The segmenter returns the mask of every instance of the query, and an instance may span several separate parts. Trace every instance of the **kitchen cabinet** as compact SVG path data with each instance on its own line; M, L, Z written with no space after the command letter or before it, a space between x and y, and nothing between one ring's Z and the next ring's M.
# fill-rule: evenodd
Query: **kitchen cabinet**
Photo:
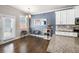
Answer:
M68 10L67 11L67 24L72 25L76 24L75 23L75 16L74 12L75 14L74 9L70 9Z
M67 14L66 10L62 10L64 11L60 11L60 16L61 20L60 20L62 25L68 24L66 23L67 19L66 18Z
M79 17L79 6L77 6L73 9L75 9L75 17Z
M61 23L60 11L54 13L56 13L56 25L62 24Z
M63 35L63 36L67 34L65 32L57 31L54 33L57 35Z
M58 35L67 36L74 37L78 37L78 34L75 32L68 32L56 31L55 34Z
M56 25L75 25L75 14L73 13L75 13L74 9L70 9L68 10L64 10L56 12Z

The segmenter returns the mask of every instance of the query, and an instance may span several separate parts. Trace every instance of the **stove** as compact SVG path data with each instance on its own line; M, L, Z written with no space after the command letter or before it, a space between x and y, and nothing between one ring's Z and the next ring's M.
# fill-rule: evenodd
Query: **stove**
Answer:
M75 27L74 29L75 30L73 31L78 33L78 38L79 36L79 27Z

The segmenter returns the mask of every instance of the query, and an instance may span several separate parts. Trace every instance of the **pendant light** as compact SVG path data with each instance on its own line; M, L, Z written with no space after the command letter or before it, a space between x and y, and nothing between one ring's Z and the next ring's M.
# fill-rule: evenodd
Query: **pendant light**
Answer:
M28 7L28 14L27 12L26 18L31 19L30 7L29 9Z

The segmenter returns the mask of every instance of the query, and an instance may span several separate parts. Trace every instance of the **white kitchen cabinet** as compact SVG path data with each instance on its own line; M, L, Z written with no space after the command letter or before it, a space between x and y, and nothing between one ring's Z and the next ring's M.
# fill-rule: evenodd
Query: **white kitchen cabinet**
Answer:
M65 10L67 11L67 25L75 25L75 16L74 12L75 14L74 9Z
M60 11L56 12L55 11L56 17L56 25L62 24L61 23Z
M64 11L60 11L60 16L61 20L60 20L62 25L68 24L66 22L67 18L66 20L67 13L66 10L62 10Z
M74 9L70 9L68 10L64 10L56 12L56 25L75 25L75 14L73 13L75 13Z
M57 35L67 35L63 33L65 32L57 31L54 33Z
M79 6L77 6L73 9L75 9L75 17L79 17Z
M66 10L62 10L64 11L60 11L56 12L56 25L66 25L66 15L67 17L66 13L67 15Z
M74 37L78 37L78 34L75 32L66 32L56 31L55 34L57 35L68 36Z

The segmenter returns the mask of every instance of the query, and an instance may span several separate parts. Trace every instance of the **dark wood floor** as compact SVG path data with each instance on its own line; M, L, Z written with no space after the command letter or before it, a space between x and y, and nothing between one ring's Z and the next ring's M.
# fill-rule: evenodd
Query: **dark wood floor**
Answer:
M14 53L12 52L17 53L27 53L25 52L32 53L46 53L47 51L46 52L49 42L49 40L45 40L43 39L30 36L26 37L25 37L11 42L0 46L0 53Z

